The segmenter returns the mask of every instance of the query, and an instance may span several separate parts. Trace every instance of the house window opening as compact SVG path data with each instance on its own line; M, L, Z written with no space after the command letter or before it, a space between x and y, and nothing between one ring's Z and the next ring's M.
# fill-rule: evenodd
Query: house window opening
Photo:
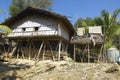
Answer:
M23 33L26 29L27 28L22 28Z
M37 31L38 31L38 27L34 27L34 30Z

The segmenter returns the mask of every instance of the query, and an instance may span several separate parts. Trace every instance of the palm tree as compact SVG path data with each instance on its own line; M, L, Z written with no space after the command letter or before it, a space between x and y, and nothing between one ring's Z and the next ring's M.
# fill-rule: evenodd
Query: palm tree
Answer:
M114 41L114 37L117 33L120 27L118 24L117 19L118 14L120 13L120 9L116 9L112 15L108 12L105 10L104 10L101 12L102 16L103 25L104 29L105 41L105 47L108 48L115 46L113 45L112 44L113 39Z
M0 33L3 33L7 35L11 33L12 33L12 31L9 27L4 25L0 25Z

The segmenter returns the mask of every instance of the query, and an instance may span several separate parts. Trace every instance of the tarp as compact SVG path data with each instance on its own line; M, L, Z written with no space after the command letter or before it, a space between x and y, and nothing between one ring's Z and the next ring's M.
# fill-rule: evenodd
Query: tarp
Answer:
M111 62L118 62L120 57L119 50L118 50L115 48L111 48L107 50L108 61L109 60Z

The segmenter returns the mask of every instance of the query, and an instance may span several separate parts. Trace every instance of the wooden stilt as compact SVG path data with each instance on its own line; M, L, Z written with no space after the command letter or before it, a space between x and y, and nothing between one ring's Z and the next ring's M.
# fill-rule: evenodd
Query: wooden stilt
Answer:
M58 56L58 61L60 61L60 57L61 49L61 40L59 41L59 45Z
M37 60L39 58L40 54L41 51L44 43L44 41L43 41L39 49L38 54L36 58Z
M17 60L19 57L19 46L20 42L18 40L17 45Z
M66 44L65 50L67 53L68 48L68 44Z
M13 55L17 47L15 46L12 51L11 54L12 55Z
M48 42L50 49L50 50L52 54L53 61L55 61L54 54L51 46L49 42Z
M23 48L21 48L22 56L23 59L25 59Z
M74 61L76 61L76 50L75 52L76 47L75 46L75 41L74 43Z
M102 60L102 54L103 44L100 49L100 53L98 57L98 62L101 58Z
M33 50L35 51L34 55L35 54L33 59L35 60L35 59L37 55L37 53L36 55L37 51L33 42L32 41Z
M90 56L89 47L89 43L88 45L88 64L90 61Z
M65 50L65 46L63 42L61 43L62 47L62 52L66 51Z
M6 53L5 44L3 44L4 51L4 55Z
M46 42L44 43L44 47L43 58L43 62L45 59L45 55L44 57L45 54Z
M31 42L30 40L29 47L29 61L31 58Z

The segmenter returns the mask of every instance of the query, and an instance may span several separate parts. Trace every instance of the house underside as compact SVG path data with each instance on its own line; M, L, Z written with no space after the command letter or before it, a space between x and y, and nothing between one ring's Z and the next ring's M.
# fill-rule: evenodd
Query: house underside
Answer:
M58 60L60 61L64 56L67 56L67 53L68 41L62 38L63 37L55 36L33 36L29 37L9 37L9 39L13 40L17 43L15 52L13 53L16 58L21 58L26 59L24 58L30 59L34 59L34 60L38 59L39 60L43 60L52 59L53 61Z

